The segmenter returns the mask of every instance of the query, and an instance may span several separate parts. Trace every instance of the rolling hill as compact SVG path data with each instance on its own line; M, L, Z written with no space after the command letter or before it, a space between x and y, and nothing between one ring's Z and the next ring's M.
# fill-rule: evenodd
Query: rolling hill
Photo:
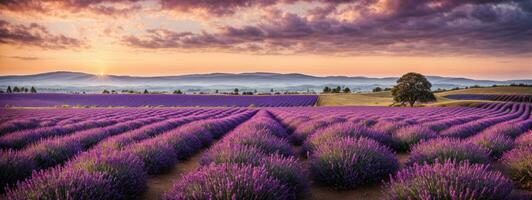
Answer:
M375 87L389 87L395 84L398 77L372 78L368 77L330 76L321 77L295 73L285 74L260 72L235 74L227 73L196 74L172 76L154 76L150 77L130 76L108 75L103 76L77 72L60 71L30 75L18 75L0 76L0 87L4 88L9 85L24 86L36 86L40 91L53 92L77 91L98 92L104 89L114 89L118 90L125 89L141 90L145 89L170 91L176 89L194 92L204 91L208 92L217 89L223 91L235 88L239 88L243 91L249 90L268 91L272 89L284 91L303 91L312 90L319 91L325 86L335 87L340 86L350 87L354 91L368 91ZM431 81L434 89L439 88L447 88L462 87L474 85L487 86L495 84L502 84L521 83L532 84L532 80L509 80L505 81L483 80L477 80L464 78L432 76L428 76L429 81Z

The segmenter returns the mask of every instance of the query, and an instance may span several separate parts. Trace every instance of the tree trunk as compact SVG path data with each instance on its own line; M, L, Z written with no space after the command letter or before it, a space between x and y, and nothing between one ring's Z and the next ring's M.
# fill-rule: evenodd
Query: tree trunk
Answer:
M410 101L409 103L411 107L413 107L415 103L415 101Z

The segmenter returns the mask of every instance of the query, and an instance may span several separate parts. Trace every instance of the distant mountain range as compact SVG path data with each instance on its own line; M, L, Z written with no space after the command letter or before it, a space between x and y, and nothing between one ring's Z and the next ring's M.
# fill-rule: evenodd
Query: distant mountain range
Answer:
M269 91L273 89L277 91L305 91L309 90L319 91L326 86L332 87L341 86L349 87L354 91L368 91L375 87L391 87L399 77L372 78L357 76L353 77L345 76L327 76L323 77L294 73L287 74L256 72L257 73L242 73L238 74L226 73L196 74L172 76L156 76L150 77L128 76L108 75L102 76L85 73L62 71L30 75L20 75L0 76L0 88L4 89L8 86L35 86L40 92L71 92L75 91L96 92L100 92L104 89L113 90L120 90L124 89L137 90L142 90L146 89L164 91L171 91L178 89L190 92L211 92L215 90L226 91L238 88L242 91L249 91L253 90L264 91ZM432 76L428 76L429 81L433 84L433 89L442 88L449 88L470 86L474 85L487 86L497 84L501 85L505 84L518 83L532 84L532 79L524 80L509 80L505 81L483 80L478 80L463 78Z

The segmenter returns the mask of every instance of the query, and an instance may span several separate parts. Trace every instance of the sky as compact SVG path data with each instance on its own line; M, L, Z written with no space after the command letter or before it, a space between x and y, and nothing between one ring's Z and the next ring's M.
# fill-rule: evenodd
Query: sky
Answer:
M0 75L31 74L54 71L72 71L89 73L145 76L224 72L236 73L255 72L302 73L321 76L340 75L379 77L397 76L412 71L430 75L455 76L482 79L532 79L532 0L179 0L0 0Z

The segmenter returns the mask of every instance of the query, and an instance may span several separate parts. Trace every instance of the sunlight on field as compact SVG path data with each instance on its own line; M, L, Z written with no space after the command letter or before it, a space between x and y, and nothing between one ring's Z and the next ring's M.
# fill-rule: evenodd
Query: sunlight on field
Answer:
M439 96L444 96L452 94L527 94L531 95L532 93L532 87L490 87L486 88L474 88L459 90L450 91L439 93L435 94Z
M319 96L317 106L389 106L394 103L390 92L386 91L385 92L369 93L343 94L323 94ZM491 102L487 100L454 100L445 98L446 95L455 94L532 94L532 87L490 87L488 88L477 88L465 89L436 93L437 102L425 104L421 104L424 106L472 106L476 103L485 102Z
M392 104L393 100L390 92L378 92L376 93L370 93L348 94L334 94L320 95L318 101L317 106L350 106L354 105L365 106L388 106Z

